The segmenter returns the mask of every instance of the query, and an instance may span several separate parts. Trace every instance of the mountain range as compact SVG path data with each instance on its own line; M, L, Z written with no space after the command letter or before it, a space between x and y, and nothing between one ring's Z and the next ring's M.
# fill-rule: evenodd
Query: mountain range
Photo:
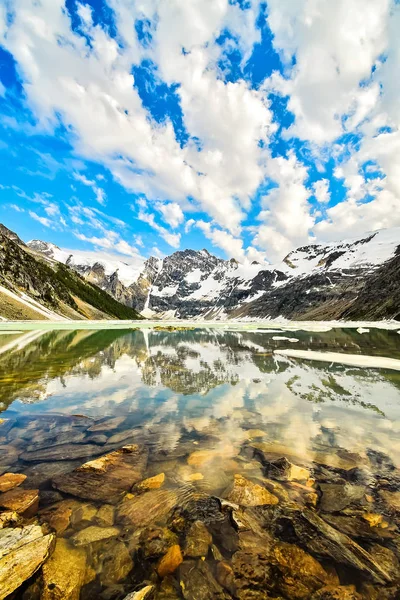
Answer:
M144 261L142 269L134 268L120 260L101 259L78 251L65 251L48 242L34 239L26 244L30 250L50 260L62 263L79 273L86 281L99 287L119 302L149 318L212 319L259 319L280 317L304 320L353 319L375 320L400 317L400 228L392 228L366 234L356 239L324 244L310 244L293 250L280 262L274 265L257 263L241 264L234 259L224 260L213 255L204 249L178 251L162 259L151 257Z

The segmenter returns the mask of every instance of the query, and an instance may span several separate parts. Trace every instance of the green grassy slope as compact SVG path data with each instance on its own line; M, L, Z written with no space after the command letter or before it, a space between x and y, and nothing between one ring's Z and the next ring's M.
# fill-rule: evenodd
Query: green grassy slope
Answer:
M142 319L141 315L131 308L121 304L95 285L84 280L80 275L61 263L52 264L37 256L5 235L0 230L0 284L14 291L24 291L37 301L54 311L62 313L62 305L66 305L86 317L82 309L74 300L74 296L98 310L103 312L108 318L125 319Z

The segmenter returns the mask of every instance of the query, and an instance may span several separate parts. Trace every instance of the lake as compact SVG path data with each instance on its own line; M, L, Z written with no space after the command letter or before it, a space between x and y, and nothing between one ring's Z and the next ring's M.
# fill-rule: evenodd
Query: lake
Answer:
M69 598L73 600L113 599L186 600L239 599L387 600L400 598L400 335L396 330L339 328L323 331L190 327L179 330L161 326L150 329L36 330L0 335L0 492L0 526L0 594L25 600Z

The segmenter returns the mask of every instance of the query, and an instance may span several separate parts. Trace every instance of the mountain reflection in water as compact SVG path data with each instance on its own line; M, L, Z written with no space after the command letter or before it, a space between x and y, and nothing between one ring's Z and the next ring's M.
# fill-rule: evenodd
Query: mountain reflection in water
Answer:
M326 522L349 535L367 550L370 544L378 542L394 555L400 551L396 508L384 494L399 494L400 442L400 372L380 369L369 369L292 359L274 355L274 349L291 348L400 358L400 336L394 331L373 330L362 334L350 329L335 329L325 333L261 331L235 331L200 328L184 331L144 330L55 331L0 336L0 400L6 425L0 425L0 469L28 475L21 489L41 488L42 512L52 489L57 486L57 506L72 496L93 501L98 511L104 501L99 497L80 495L58 479L87 461L130 444L138 444L147 453L142 478L162 476L162 490L175 494L175 512L201 500L222 497L241 504L225 491L242 476L249 485L264 486L279 499L279 505L294 502L326 517ZM140 567L136 572L132 565L117 579L104 577L105 565L97 558L94 579L82 586L82 598L122 598L143 581L152 581L154 598L190 598L179 585L178 579L192 585L184 568L171 584L176 595L158 595L159 580L151 575L160 556L148 556L140 545ZM366 598L375 598L375 585L387 587L396 578L375 577L348 561L340 562L335 553L302 544L304 549L336 571L340 581L357 585ZM232 589L219 581L214 564L226 559L237 578L236 542L223 543L224 534L214 525L208 526L215 542L219 539L221 556L215 560L216 549L206 562L225 591L203 598L246 598L233 582ZM308 471L309 481L271 476L270 463L283 456ZM385 533L368 536L357 531L352 533L347 519L362 519L366 513L385 523ZM326 486L348 486L350 480L362 495L337 507ZM271 596L254 595L250 598L309 598L314 586L297 596L287 583L271 590ZM273 530L280 543L290 545L305 525L285 513L294 532L286 538L280 526ZM188 544L186 527L161 519L156 525L168 523L177 546ZM74 539L92 520L72 521L59 536ZM124 506L134 498L127 488L128 497L115 509L126 518ZM137 548L122 544L120 531L119 543L138 561ZM114 596L107 590L118 582L121 587ZM371 474L371 480L357 479L365 471ZM241 526L235 526L235 540L240 539Z

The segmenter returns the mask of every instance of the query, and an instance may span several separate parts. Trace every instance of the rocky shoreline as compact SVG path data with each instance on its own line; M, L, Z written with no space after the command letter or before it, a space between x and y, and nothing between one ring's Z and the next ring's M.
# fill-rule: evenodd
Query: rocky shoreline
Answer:
M141 600L298 600L396 600L400 594L400 473L387 455L368 449L364 456L338 449L330 454L317 451L310 462L267 440L264 431L249 428L236 448L217 440L216 428L169 451L145 442L140 431L118 431L124 419L117 417L94 421L84 416L48 417L20 422L5 419L0 426L0 466L0 598L30 600ZM20 443L29 436L31 444Z

